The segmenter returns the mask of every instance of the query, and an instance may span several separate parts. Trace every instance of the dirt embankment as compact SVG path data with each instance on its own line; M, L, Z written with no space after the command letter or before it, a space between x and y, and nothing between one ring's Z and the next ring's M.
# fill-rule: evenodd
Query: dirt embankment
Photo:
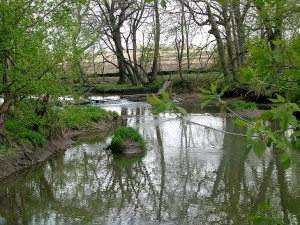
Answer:
M69 130L58 136L52 138L45 144L41 147L34 147L28 148L25 146L18 145L13 153L8 156L0 156L0 180L13 174L32 167L39 165L50 157L58 153L65 151L74 141L78 136L86 134L92 132L97 132L100 134L106 134L118 124L118 122L108 121L103 121L98 124L92 128L86 129Z

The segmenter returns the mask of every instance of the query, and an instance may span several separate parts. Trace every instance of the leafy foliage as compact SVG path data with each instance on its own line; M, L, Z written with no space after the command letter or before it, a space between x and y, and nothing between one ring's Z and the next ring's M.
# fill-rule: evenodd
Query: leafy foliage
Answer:
M154 108L153 113L156 114L163 113L161 112L168 111L178 113L181 115L185 116L187 115L187 111L183 108L179 106L178 106L170 99L171 93L171 92L169 93L162 91L161 97L158 97L154 95L150 96L147 96L147 101L154 106Z
M251 215L248 217L249 221L253 222L255 224L271 224L278 225L282 225L286 224L279 218L273 215L272 216L271 210L270 201L266 201L266 202L262 204L260 208L258 213L254 215Z
M273 44L277 47L272 51L265 40L255 39L253 41L248 47L251 56L249 65L241 70L242 74L242 81L250 86L254 90L257 95L263 95L270 96L274 93L281 93L292 99L295 95L299 95L300 85L300 56L299 52L300 48L300 37L296 37L288 42L281 40L273 41Z
M144 139L143 138L138 132L138 131L133 128L129 127L118 127L114 133L114 136L108 148L112 150L113 152L118 153L122 152L123 145L126 140L132 140L138 143L142 149L145 149L146 144Z

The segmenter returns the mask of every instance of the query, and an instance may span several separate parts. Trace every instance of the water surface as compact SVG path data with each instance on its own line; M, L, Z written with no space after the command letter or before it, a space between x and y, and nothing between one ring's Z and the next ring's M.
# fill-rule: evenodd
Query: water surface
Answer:
M148 149L145 155L137 158L125 158L113 155L105 149L112 137L93 137L80 141L64 153L48 161L37 169L10 178L0 183L0 224L155 224L250 224L247 216L259 213L262 204L269 200L272 208L271 214L282 218L286 224L298 224L300 220L300 178L299 167L296 162L291 169L284 171L280 163L279 153L268 153L261 161L250 155L245 161L243 156L246 146L245 139L217 131L244 133L245 129L235 125L231 119L213 116L209 114L192 112L185 120L168 113L157 116L152 115L148 104L124 101L119 104L98 104L97 106L116 111L123 115L127 115L126 124L139 130L148 143ZM187 122L191 121L212 127L217 130L208 129Z

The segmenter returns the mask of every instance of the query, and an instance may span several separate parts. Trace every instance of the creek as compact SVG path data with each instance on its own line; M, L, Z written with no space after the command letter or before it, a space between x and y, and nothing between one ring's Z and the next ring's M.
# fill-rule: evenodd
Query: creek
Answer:
M126 117L125 124L138 130L146 140L148 148L144 156L129 158L111 154L106 148L112 138L110 134L104 137L95 135L79 138L75 144L65 152L52 158L37 168L8 178L0 183L0 224L109 224L140 225L165 224L251 224L248 220L248 216L258 214L267 201L271 204L270 215L279 217L287 224L300 224L300 177L299 156L295 153L295 161L290 169L284 170L280 162L280 155L276 152L268 152L263 159L258 159L252 153L244 160L244 153L247 147L245 138L228 134L225 132L246 133L245 128L237 126L232 119L213 115L201 111L199 106L184 106L191 112L185 120L167 112L158 116L151 114L151 107L146 103L121 100L112 102L106 102L94 105L118 112ZM194 123L198 123L215 128L209 129Z

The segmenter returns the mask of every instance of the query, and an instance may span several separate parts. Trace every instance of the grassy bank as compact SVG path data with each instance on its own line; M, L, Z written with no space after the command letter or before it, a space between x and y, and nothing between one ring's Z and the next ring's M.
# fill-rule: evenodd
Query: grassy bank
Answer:
M88 92L93 94L108 93L126 94L149 93L154 93L158 91L163 85L164 81L172 81L173 91L178 92L183 92L198 91L198 87L206 88L210 87L210 84L215 82L218 80L221 84L223 81L223 75L218 72L206 72L204 73L187 73L182 75L182 77L178 74L159 75L155 81L144 86L138 85L139 86L134 86L130 84L117 84L117 79L112 79L111 82L102 82L102 78L97 79L94 77L93 82L85 84L75 84L74 88L83 92Z
M51 138L61 136L68 130L81 130L93 128L102 121L117 121L120 117L116 112L108 112L98 107L89 106L85 107L73 106L62 108L48 107L44 115L39 115L37 108L38 106L36 101L29 101L25 102L15 109L8 115L5 130L6 143L0 146L0 156L7 156L13 153L15 149L18 149L24 147L29 148L40 147L47 143Z

